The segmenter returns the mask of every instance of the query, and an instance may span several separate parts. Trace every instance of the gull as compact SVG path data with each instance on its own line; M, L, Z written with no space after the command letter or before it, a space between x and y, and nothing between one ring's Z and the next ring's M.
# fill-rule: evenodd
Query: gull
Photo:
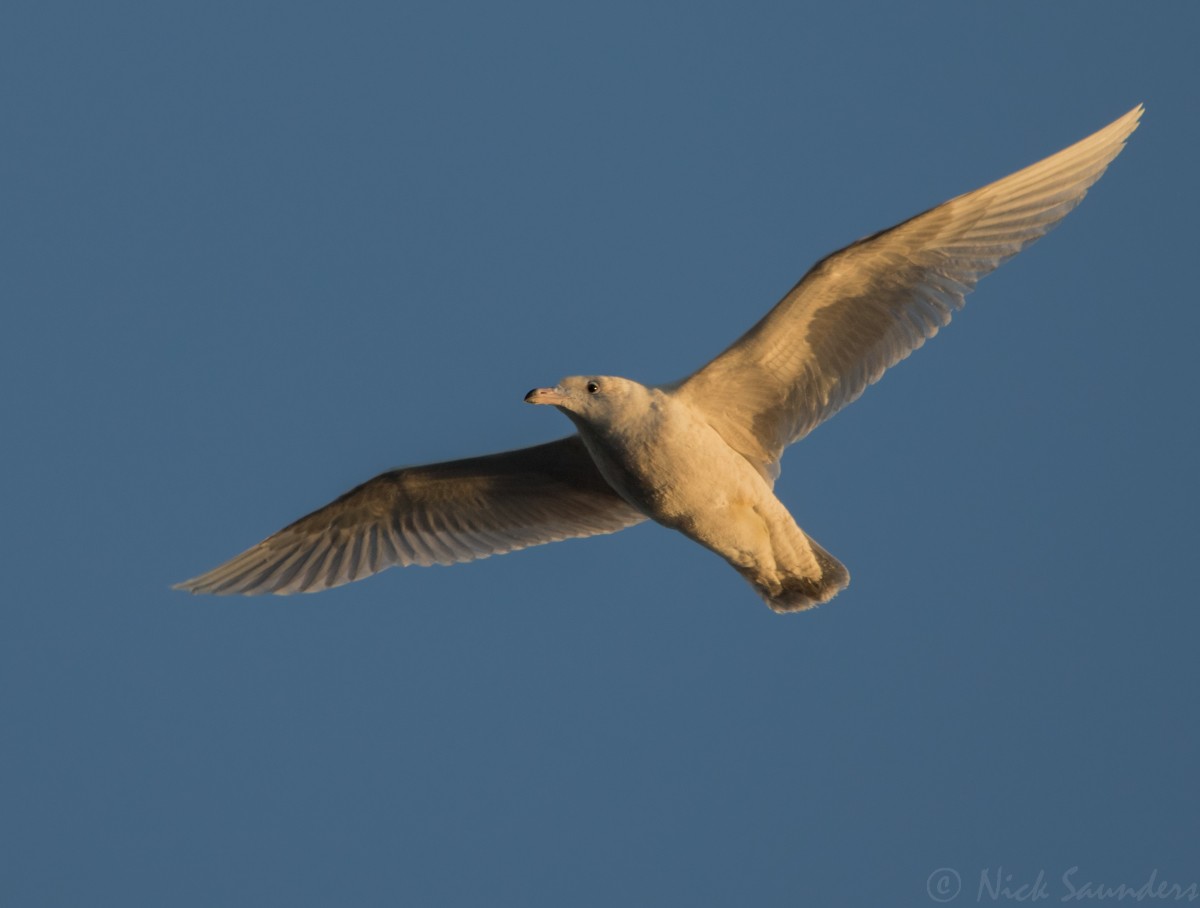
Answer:
M683 380L657 387L607 375L574 376L527 393L525 402L556 407L574 423L573 435L525 449L383 472L225 563L176 587L195 593L242 594L316 592L358 580L393 566L459 563L559 540L614 532L649 519L681 533L725 559L777 613L804 610L830 600L850 582L847 568L800 528L773 490L783 451L846 405L949 322L978 280L1050 230L1081 201L1136 128L1144 108L1140 105L1087 138L1029 167L851 244L819 261L762 319L717 357Z

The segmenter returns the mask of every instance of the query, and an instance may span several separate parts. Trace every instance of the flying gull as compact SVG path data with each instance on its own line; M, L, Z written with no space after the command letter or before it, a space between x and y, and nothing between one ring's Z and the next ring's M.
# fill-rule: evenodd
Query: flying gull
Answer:
M978 280L1054 227L1081 201L1138 126L1141 104L1115 122L1051 157L851 245L820 260L779 303L729 348L686 379L658 387L605 375L576 376L526 394L527 403L554 405L574 423L576 434L529 448L455 461L392 470L367 481L213 570L176 586L195 593L244 594L315 592L355 581L395 565L452 564L569 538L611 533L649 519L680 532L727 560L778 613L803 610L828 601L849 583L848 570L800 528L772 490L783 451L847 404L950 321Z

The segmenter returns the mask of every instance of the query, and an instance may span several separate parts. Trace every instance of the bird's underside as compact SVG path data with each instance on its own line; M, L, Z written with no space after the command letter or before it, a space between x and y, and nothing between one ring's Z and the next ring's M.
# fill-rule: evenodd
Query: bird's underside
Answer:
M391 566L452 564L573 537L610 533L650 518L684 533L725 558L777 612L800 610L829 600L849 582L846 568L798 527L772 490L783 450L827 419L948 323L979 279L1051 229L1076 206L1124 146L1143 112L1140 105L1102 130L1049 158L835 252L818 262L780 302L729 348L689 377L658 389L607 376L580 376L529 393L527 401L554 405L575 422L578 434L533 447L480 457L394 470L368 481L209 572L177 585L193 593L238 594L316 592L366 577Z

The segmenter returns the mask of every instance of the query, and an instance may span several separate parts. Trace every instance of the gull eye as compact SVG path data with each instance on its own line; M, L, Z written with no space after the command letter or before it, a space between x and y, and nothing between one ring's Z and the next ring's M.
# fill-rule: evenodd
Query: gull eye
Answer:
M586 389L589 394L596 394L599 390L599 386L597 382L593 381L589 381L586 385Z

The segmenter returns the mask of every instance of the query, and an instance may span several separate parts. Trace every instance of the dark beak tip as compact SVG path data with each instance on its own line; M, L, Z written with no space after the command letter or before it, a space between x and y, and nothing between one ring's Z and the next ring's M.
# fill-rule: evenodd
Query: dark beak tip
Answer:
M535 388L529 391L524 397L524 402L531 403L533 402L533 398L536 394L539 389Z

